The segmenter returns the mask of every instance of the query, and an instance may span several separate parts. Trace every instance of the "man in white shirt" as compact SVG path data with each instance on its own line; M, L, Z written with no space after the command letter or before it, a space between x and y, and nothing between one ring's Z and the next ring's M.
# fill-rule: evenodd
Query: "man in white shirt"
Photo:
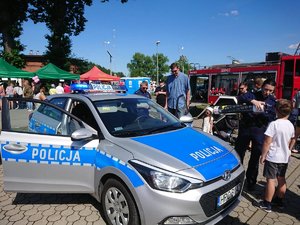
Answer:
M56 88L56 94L64 94L64 88L62 86L62 82L61 84L60 82Z

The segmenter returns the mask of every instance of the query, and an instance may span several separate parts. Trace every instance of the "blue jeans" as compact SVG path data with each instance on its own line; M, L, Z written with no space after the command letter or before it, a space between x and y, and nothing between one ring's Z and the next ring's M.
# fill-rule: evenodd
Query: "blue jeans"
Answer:
M26 106L28 110L33 110L33 103L31 102L26 102Z

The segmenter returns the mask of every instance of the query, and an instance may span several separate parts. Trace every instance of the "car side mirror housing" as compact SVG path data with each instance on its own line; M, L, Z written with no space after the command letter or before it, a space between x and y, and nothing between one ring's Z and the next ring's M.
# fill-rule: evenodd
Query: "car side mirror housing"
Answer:
M192 124L193 120L193 117L189 114L186 115L182 116L178 119L183 123L186 124Z
M71 134L71 140L74 141L88 141L96 138L98 136L93 133L93 132L88 129L84 128L81 128L75 131Z

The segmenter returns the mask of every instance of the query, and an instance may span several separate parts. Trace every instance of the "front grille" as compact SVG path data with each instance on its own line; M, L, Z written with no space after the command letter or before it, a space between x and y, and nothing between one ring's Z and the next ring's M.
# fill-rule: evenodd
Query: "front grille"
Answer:
M238 197L242 189L242 186L241 186L238 194L223 205L222 205L218 207L217 204L218 197L232 188L239 184L242 185L243 183L245 172L241 174L236 178L225 185L219 188L207 193L202 196L201 197L199 202L206 216L209 217L215 214L231 205Z

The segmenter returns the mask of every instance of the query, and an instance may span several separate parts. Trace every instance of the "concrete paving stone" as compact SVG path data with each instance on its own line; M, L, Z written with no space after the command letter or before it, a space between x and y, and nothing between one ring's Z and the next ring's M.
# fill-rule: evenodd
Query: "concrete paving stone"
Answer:
M260 222L268 224L273 224L274 222L274 220L272 218L266 217Z
M79 212L74 212L73 214L68 216L67 219L68 222L74 222L80 219L80 217L78 213Z
M73 207L68 207L67 209L61 212L62 217L63 216L67 216L66 217L73 214L74 212L72 208Z
M247 222L247 224L260 224L260 223L267 214L267 213L262 210L257 210L253 215Z
M242 201L239 203L239 207L246 208L250 207L248 206L252 204L249 204L249 200L248 202Z
M6 216L12 216L17 214L21 211L19 209L15 209L15 208L11 210L10 210L5 213Z
M41 220L43 217L41 213L42 212L39 212L35 213L35 214L28 217L28 220L32 222L35 222Z
M25 217L24 214L25 213L21 211L21 213L19 210L19 213L15 215L9 217L9 221L14 222L21 220Z
M0 222L0 225L8 225L9 223L9 221L5 218L6 219L2 219Z
M35 207L32 205L22 205L20 208L20 210L25 211L27 211L32 209Z
M87 223L83 218L80 218L80 220L74 222L73 225L83 225Z
M24 215L29 216L31 216L37 214L38 212L37 208L33 208L31 209L30 209L24 212Z
M268 212L267 217L274 219L278 219L278 214L274 212L270 213L269 214Z
M3 207L2 206L1 210L6 211L12 210L12 209L16 208L16 205L7 205Z
M51 206L47 204L42 204L44 205L39 205L38 210L41 211L45 211L49 209L50 209Z
M244 208L239 206L239 204L235 209L234 211L238 213L240 213L244 211Z
M17 221L13 224L16 225L22 225L27 224L27 221L23 219L18 221Z
M33 224L36 225L50 225L50 224L47 220L46 218L43 218L39 220L34 222Z
M243 213L245 216L250 218L254 213L252 211L245 209L243 212Z
M57 213L52 215L48 216L47 220L50 222L52 222L59 221L62 217L59 213L58 211Z
M64 225L68 224L68 220L67 222L66 218L62 218L59 220L54 222L53 225Z
M0 202L6 201L6 200L10 199L8 195L5 195L0 197Z
M69 207L66 205L59 205L55 207L55 211L63 211L67 209Z
M244 215L245 214L239 214L239 218L240 222L245 223L248 221L249 217ZM222 223L222 222L221 221L221 223Z
M281 216L277 219L284 224L293 224L293 220L285 216Z
M55 214L55 210L54 207L52 207L48 209L43 211L42 214L44 216L50 216L54 214Z
M234 218L236 218L240 215L236 212L234 211L230 213L230 216Z
M92 214L92 211L89 209L86 209L79 211L79 215L84 217L88 216Z
M4 219L3 218L5 217L5 214L1 212L0 215L0 221Z
M93 222L92 225L106 225L106 224L103 220L100 220Z
M101 217L100 218L100 213L98 212L92 212L92 214L86 217L86 221L90 222L94 222L100 219Z
M85 209L86 207L83 205L75 205L73 208L74 211L80 211Z

